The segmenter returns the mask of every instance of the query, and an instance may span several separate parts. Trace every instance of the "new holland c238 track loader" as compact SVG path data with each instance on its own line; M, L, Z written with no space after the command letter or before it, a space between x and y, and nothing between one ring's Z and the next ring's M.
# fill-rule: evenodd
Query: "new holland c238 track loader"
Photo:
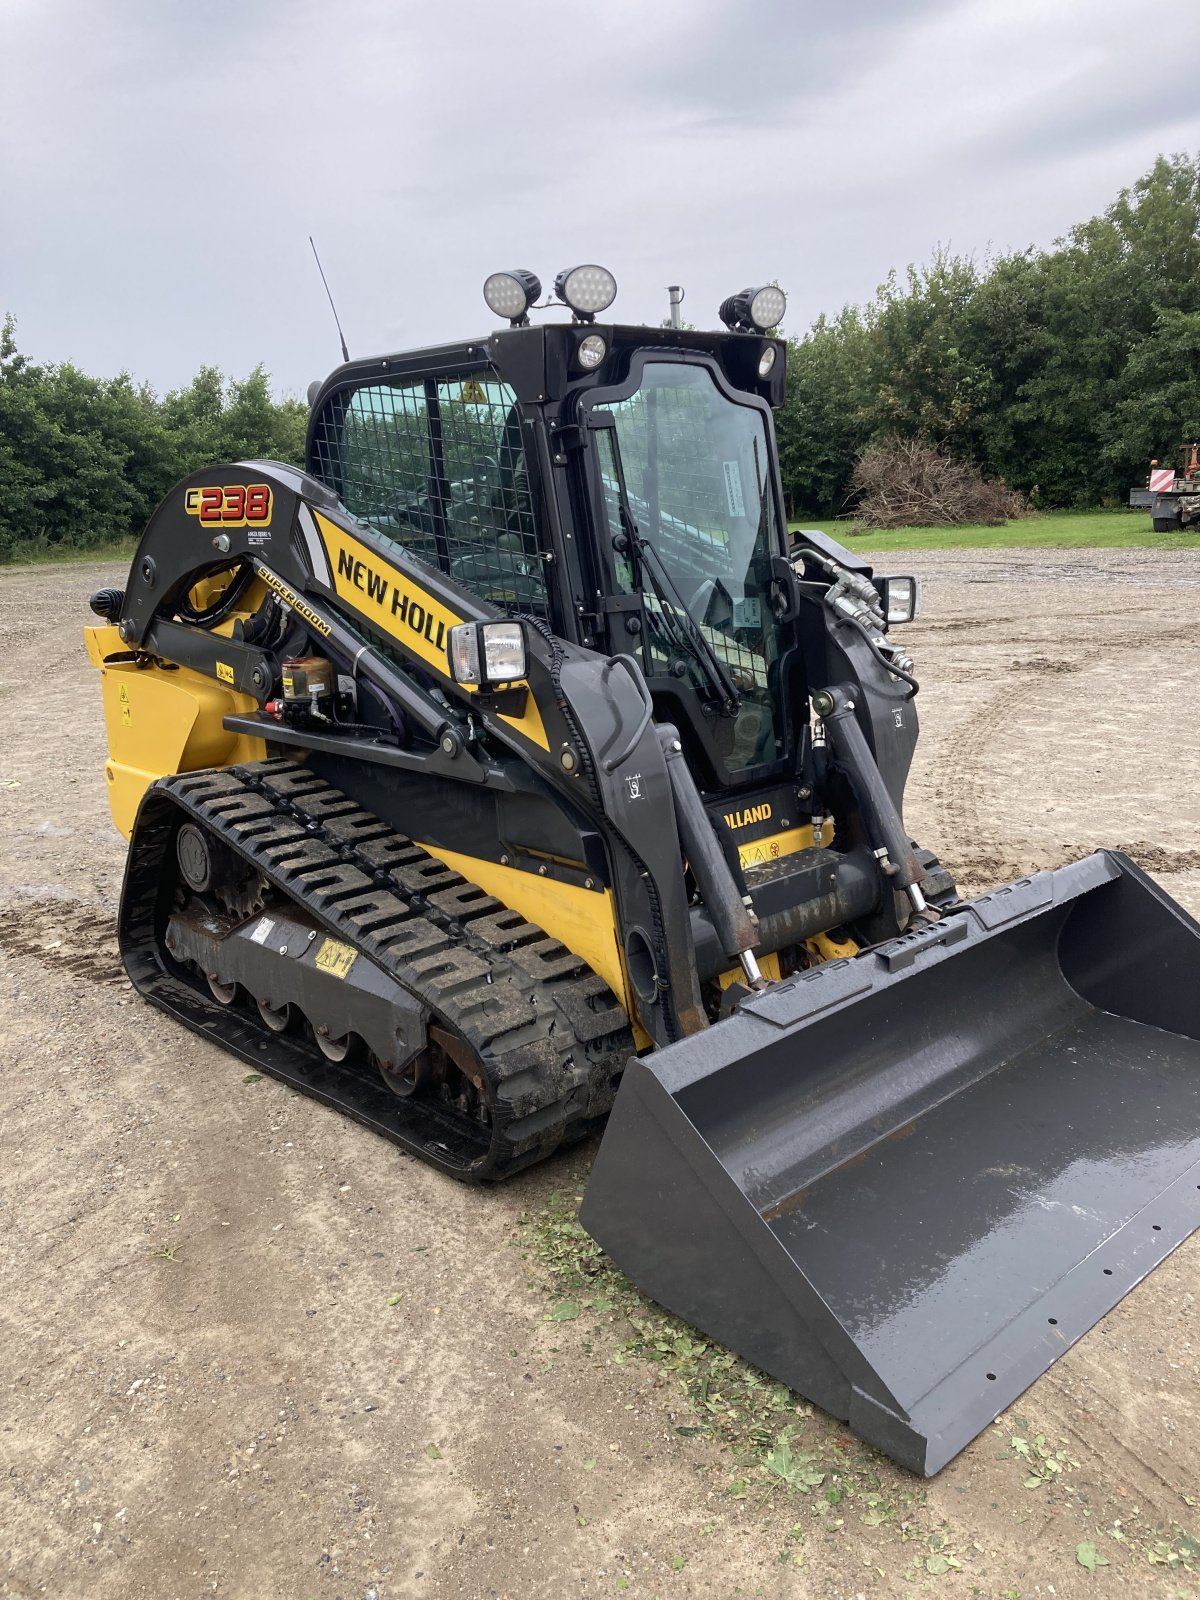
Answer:
M771 415L784 397L783 296L773 287L730 297L719 334L598 322L616 294L611 274L590 265L560 275L555 292L571 319L531 327L532 273L493 273L484 296L510 326L475 340L340 366L313 395L305 471L263 460L211 466L179 484L151 517L123 589L94 594L87 647L102 675L112 816L131 841L118 925L124 961L138 990L181 1022L461 1180L501 1179L606 1125L581 1220L642 1290L838 1417L914 1471L934 1473L1200 1223L1200 929L1152 881L1112 850L963 903L945 869L905 831L901 800L917 734L915 669L891 630L915 610L915 580L877 577L868 563L817 532L787 536Z

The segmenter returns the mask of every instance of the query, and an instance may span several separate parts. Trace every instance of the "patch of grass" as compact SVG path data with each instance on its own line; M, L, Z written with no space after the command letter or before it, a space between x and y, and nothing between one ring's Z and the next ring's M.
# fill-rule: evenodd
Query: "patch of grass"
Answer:
M675 1401L667 1400L677 1436L714 1443L721 1449L717 1492L776 1527L779 1564L801 1566L806 1561L806 1540L847 1536L868 1566L886 1578L887 1568L910 1584L923 1585L932 1579L974 1578L976 1594L1002 1592L977 1585L1001 1581L982 1543L929 1513L926 1486L775 1381L644 1298L577 1221L579 1194L557 1192L522 1217L518 1241L541 1266L538 1286L548 1297L547 1325L575 1323L582 1355L622 1364L632 1359L652 1366ZM1191 1577L1200 1566L1200 1542L1178 1527L1130 1530L1118 1521L1075 1543L1091 1526L1091 1512L1068 1480L1078 1468L1062 1441L1052 1442L1022 1415L1001 1415L993 1425L993 1437L1006 1446L996 1459L1012 1462L1017 1495L1022 1487L1075 1512L1077 1532L1057 1550L1058 1557L1090 1571L1095 1540L1095 1567L1117 1563L1117 1555ZM594 1456L581 1463L586 1472L596 1469Z
M912 549L1002 548L1146 548L1167 549L1200 548L1200 535L1154 533L1149 514L1118 509L1105 511L1040 513L996 526L920 527L884 531L865 529L851 521L798 519L789 523L790 529L817 528L862 554Z
M807 1500L809 1515L829 1531L843 1528L850 1517L870 1530L890 1523L901 1536L938 1549L939 1532L920 1527L916 1518L926 1503L925 1487L783 1386L647 1300L613 1264L577 1220L578 1195L552 1194L539 1209L522 1217L525 1241L548 1274L552 1308L544 1320L582 1322L593 1342L608 1332L613 1363L636 1359L653 1365L676 1389L684 1408L674 1432L684 1438L704 1438L722 1445L726 1459L724 1493L759 1510L780 1500Z
M88 548L34 543L16 545L0 558L0 570L19 566L77 564L120 560L129 564L139 542L133 537L126 540L114 541Z

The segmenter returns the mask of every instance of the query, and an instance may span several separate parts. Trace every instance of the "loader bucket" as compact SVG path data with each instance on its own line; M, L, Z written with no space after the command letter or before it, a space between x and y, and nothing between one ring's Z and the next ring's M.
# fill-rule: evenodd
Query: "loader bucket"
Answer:
M584 1200L581 1222L646 1294L842 1420L863 1438L916 1472L933 1475L1200 1224L1200 927L1123 855L1103 851L1066 868L1015 882L921 930L856 958L820 965L744 1002L726 1021L627 1067Z

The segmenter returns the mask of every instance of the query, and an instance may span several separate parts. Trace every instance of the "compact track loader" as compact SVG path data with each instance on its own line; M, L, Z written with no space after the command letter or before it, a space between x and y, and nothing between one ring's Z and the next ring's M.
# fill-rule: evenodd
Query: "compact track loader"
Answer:
M484 295L510 325L478 340L342 365L312 395L306 471L263 460L213 466L181 482L152 516L123 589L94 594L87 647L102 675L112 816L131 841L118 925L128 974L144 996L192 1029L462 1180L502 1179L608 1124L584 1201L583 1223L645 1292L815 1401L914 1471L934 1473L1200 1223L1200 928L1127 859L1111 850L963 903L944 867L908 837L900 809L917 733L915 668L892 631L916 610L916 580L884 576L819 532L787 537L771 414L784 397L783 295L771 288L730 297L719 333L598 323L616 288L602 268L563 273L555 288L572 319L532 327L533 274L494 273Z

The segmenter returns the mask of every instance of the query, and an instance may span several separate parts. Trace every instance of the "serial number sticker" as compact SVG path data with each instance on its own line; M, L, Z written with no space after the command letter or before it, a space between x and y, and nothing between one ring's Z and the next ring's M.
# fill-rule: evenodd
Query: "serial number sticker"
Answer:
M235 683L235 674L232 666L218 660L216 663L216 674L218 679L229 684Z
M728 509L731 517L741 519L746 515L741 473L739 463L735 460L722 462L723 475Z
M342 980L348 975L357 957L357 952L353 947L327 937L317 951L314 961L317 967Z
M264 945L274 929L275 924L273 919L263 916L251 934L252 941L260 945Z

